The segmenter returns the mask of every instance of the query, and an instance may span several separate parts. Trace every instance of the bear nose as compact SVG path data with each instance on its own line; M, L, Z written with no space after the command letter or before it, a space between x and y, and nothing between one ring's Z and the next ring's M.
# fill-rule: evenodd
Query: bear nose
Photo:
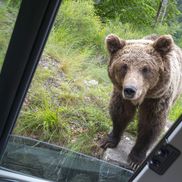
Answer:
M125 87L124 88L124 94L126 98L133 98L136 93L136 89L137 90L134 86L127 86Z

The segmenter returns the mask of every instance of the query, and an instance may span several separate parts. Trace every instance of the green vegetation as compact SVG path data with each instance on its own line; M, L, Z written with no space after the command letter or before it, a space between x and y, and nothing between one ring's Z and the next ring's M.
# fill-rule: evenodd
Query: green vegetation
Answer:
M101 138L108 133L111 127L111 121L108 112L108 104L112 89L112 85L107 75L107 54L104 45L105 36L110 33L114 33L126 39L132 39L141 38L146 35L155 33L160 34L172 34L178 43L182 42L179 38L181 34L180 28L180 24L175 22L173 17L168 16L163 25L153 26L154 14L155 16L158 0L155 5L152 1L148 0L146 5L143 1L133 1L143 8L146 16L133 11L132 5L129 10L130 4L126 6L121 5L125 11L125 15L128 19L123 20L120 12L115 11L113 16L106 16L102 14L108 6L103 0L101 4L95 4L90 0L85 1L81 0L75 1L65 0L60 9L44 52L36 72L22 109L14 132L15 134L28 136L71 148L71 149L92 155L99 156L101 152L98 146ZM12 28L12 23L9 22L15 21L16 6L12 6L12 1L6 1L9 3L1 4L0 9L0 42L0 55L1 61L4 56ZM182 98L180 98L172 110L169 118L173 120L178 117L181 112L182 106ZM128 132L136 135L137 120L128 126ZM179 13L174 3L169 13L177 17ZM141 21L143 22L136 22L136 20ZM136 19L131 18L136 17Z
M108 0L110 1L105 0L101 0L100 3L96 3L95 5L97 12L104 20L109 18L110 19L115 19L116 17L123 23L128 23L128 22L138 28L145 27L147 26L150 27L155 24L157 13L161 0L157 0L153 1L149 0L139 0L135 1L131 0L124 1L118 0ZM167 13L164 19L164 23L168 24L176 21L176 16L180 14L179 10L176 7L176 2L175 0L171 0L168 2Z
M10 4L6 4L2 5L0 3L0 65L2 65L5 55L8 45L13 28L14 25L17 12L17 9L11 8L13 7L7 6Z

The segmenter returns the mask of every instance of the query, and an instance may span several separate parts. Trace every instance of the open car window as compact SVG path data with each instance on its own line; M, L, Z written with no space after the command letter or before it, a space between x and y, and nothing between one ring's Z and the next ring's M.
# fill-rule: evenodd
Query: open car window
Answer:
M59 9L61 1L52 0L38 1L19 1L1 1L0 6L0 13L3 17L0 22L2 24L0 40L0 62L2 66L2 72L0 76L0 108L2 112L0 116L1 126L0 130L1 160L1 167L29 176L33 176L47 180L56 181L128 181L140 165L144 161L145 157L138 163L131 163L127 158L136 142L143 136L137 128L142 128L145 134L143 142L148 150L143 152L149 155L153 145L146 145L151 139L149 135L153 135L154 130L161 115L152 112L159 106L166 107L168 100L164 99L160 103L156 101L155 94L163 94L164 90L158 92L153 87L148 90L150 99L142 95L149 86L149 80L154 84L159 80L165 85L167 79L161 80L161 74L154 82L151 78L163 72L164 76L168 65L161 61L176 45L180 46L181 25L177 26L181 19L180 12L180 2L173 2L159 1L155 3L148 1L143 4L138 0L135 4L104 1L75 1L65 0ZM151 65L146 65L146 60L142 60L145 64L136 63L132 67L126 60L130 59L140 60L137 56L126 50L125 65L111 66L117 52L130 46L136 43L140 48L147 45L147 61L152 62L156 55L161 66L152 71ZM119 101L125 97L123 102L129 103L131 95L137 91L136 87L128 87L123 90L119 83L125 83L120 80L135 67L128 81L134 78L134 82L146 88L140 90L141 98L130 103L123 106ZM168 114L167 124L162 127L166 130L155 139L156 144L178 117L181 113L181 96ZM122 124L116 124L112 121L128 117L128 127L119 141L121 132ZM181 81L173 75L176 82L171 81L171 87L177 92L181 90L175 84ZM142 114L148 123L139 124L141 119ZM124 108L126 115L119 115L119 110ZM180 67L176 62L173 66L180 72ZM154 58L149 57L151 50L155 52ZM148 120L148 115L155 116L153 120ZM131 113L133 113L133 122L129 122ZM148 128L144 129L149 122L154 123ZM140 52L139 56L143 59L146 55ZM117 149L105 149L109 147L116 147L117 142ZM136 16L126 16L132 12ZM150 95L152 89L157 93ZM173 99L171 102L176 99L176 95L172 95ZM123 59L122 55L116 62ZM172 34L172 38L165 34ZM113 145L114 138L118 138ZM113 80L112 73L116 74ZM142 30L138 25L144 26ZM138 8L142 10L138 14ZM155 33L159 35L147 35ZM147 103L147 99L152 101ZM143 145L140 141L139 146ZM159 130L158 126L155 131Z

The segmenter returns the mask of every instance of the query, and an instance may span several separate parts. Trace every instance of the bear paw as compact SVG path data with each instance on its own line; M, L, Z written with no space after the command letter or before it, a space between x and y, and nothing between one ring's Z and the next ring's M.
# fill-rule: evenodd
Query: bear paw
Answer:
M128 161L128 164L131 169L135 171L136 170L137 170L141 163L134 162L132 161Z
M144 160L146 156L147 155L143 154L138 155L133 152L131 152L128 157L128 164L130 168L131 166L131 169L135 171L136 170L137 170L140 165L141 165Z
M112 131L105 140L104 138L104 140L100 143L102 144L99 146L105 150L108 148L115 148L118 144L120 140L119 138L113 137Z

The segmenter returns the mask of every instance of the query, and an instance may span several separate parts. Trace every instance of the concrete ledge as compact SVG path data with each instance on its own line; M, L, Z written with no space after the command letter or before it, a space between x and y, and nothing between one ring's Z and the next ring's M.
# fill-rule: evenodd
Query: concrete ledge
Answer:
M122 166L127 168L131 168L128 166L127 159L128 155L130 152L135 143L135 137L134 137L130 134L125 132L120 142L116 148L107 148L103 155L103 160L107 161L114 164ZM167 121L166 124L164 131L165 134L170 127L171 127L172 123L173 122ZM155 144L154 145L155 147Z
M133 146L135 142L135 138L130 135L131 134L125 133L124 133L123 137L122 137L120 142L117 147L112 149L110 148L109 148L104 152L103 159L114 164L120 165L125 167L128 168L127 159L127 157Z

